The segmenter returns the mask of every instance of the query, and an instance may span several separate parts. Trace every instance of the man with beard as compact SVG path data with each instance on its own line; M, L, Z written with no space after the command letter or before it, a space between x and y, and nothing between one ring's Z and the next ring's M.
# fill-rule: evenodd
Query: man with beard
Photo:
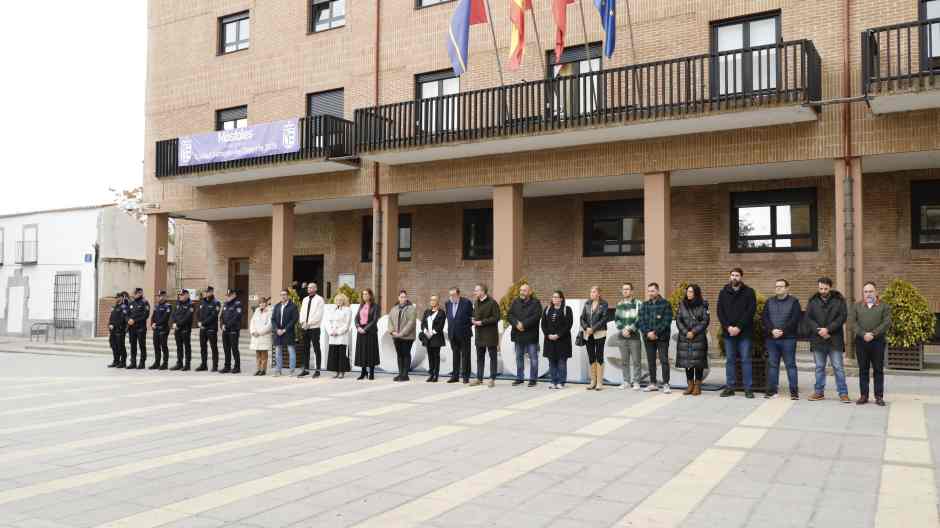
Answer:
M740 357L745 398L753 398L752 385L752 365L751 361L754 317L756 312L756 295L753 289L743 283L743 269L734 267L730 274L730 282L720 291L718 299L718 315L724 335L724 348L726 356L726 387L719 396L724 397L734 396L737 384L736 367Z
M850 403L844 369L844 343L843 326L847 318L847 309L844 296L836 290L832 289L832 280L826 276L817 280L818 292L809 300L806 311L806 319L812 331L811 340L811 349L814 355L815 365L815 393L808 398L811 401L823 400L826 380L826 364L828 358L834 372L840 402Z

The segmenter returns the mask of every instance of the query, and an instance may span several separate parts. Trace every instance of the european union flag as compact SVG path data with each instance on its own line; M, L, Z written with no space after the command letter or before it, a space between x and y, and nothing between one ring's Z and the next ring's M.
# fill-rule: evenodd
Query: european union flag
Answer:
M488 22L484 0L459 0L451 21L447 36L447 48L455 75L460 76L468 69L469 26Z
M599 12L605 34L604 45L604 54L609 58L612 56L615 48L616 40L616 0L594 0L594 3Z

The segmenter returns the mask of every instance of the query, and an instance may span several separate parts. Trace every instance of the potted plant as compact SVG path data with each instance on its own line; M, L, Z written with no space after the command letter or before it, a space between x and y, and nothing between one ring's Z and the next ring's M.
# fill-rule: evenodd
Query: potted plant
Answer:
M909 282L896 278L884 290L880 299L891 307L891 324L886 336L886 360L888 368L922 370L924 362L924 344L933 338L936 319L929 306L927 299Z

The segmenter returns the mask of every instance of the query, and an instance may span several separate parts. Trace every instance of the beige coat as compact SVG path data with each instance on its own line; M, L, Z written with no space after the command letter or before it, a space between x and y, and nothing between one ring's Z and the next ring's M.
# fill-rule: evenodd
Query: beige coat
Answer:
M271 310L270 307L263 311L259 308L255 310L251 319L250 324L249 331L251 335L249 349L254 350L266 351L272 349L272 342L271 333L272 329L271 320ZM260 335L255 336L256 333Z
M351 324L353 315L349 307L344 306L336 309L328 315L325 325L329 340L329 345L342 345L349 346Z

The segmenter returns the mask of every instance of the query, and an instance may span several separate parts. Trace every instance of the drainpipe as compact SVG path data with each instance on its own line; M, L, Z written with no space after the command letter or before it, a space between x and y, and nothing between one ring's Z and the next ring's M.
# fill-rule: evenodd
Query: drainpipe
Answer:
M854 261L855 257L854 208L854 178L852 170L853 164L852 103L843 105L843 140L844 174L843 178L844 204L843 218L845 237L844 257L846 266L845 275L845 289L844 294L849 308L855 301L855 287L854 278L855 268ZM850 37L851 15L851 0L844 0L843 7L844 15L843 40L843 80L842 97L851 99L851 65L850 56L851 46ZM846 347L852 357L854 357L854 341L846 339ZM852 335L852 329L849 325L847 335Z
M95 294L94 305L94 315L92 337L97 337L101 293L99 290L99 245L97 242L93 244L94 254L94 290Z
M372 273L373 290L376 296L381 296L382 282L382 266L381 257L383 249L382 236L382 209L379 191L379 162L372 162L373 180L373 238ZM380 42L381 20L381 0L375 0L375 26L374 49L374 106L378 107L380 99ZM373 299L373 302L380 302L382 299Z

